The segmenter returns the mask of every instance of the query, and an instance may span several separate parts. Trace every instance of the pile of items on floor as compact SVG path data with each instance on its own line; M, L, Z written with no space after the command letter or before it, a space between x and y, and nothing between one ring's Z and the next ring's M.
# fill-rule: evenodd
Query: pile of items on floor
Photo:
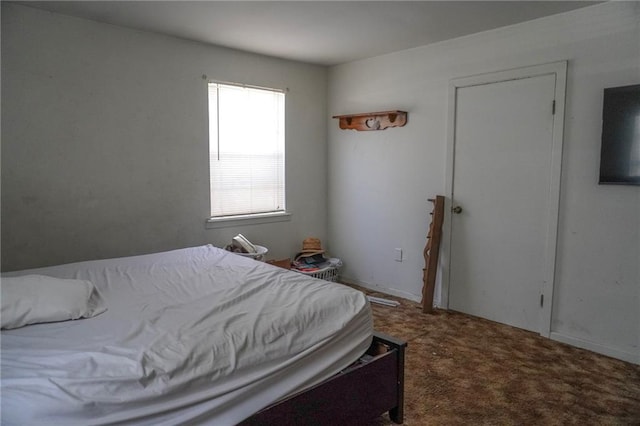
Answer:
M236 253L242 253L249 254L258 252L256 246L252 243L245 237L241 233L232 238L232 243L225 247L225 250L230 251Z
M276 266L330 281L336 281L338 269L343 265L341 259L328 257L326 252L322 247L321 240L314 237L310 237L303 240L302 250L295 255L292 262L291 259L271 260L267 262ZM268 250L266 247L255 245L246 238L241 233L232 238L232 243L225 247L226 250L242 255L252 257L257 260L264 260L264 255ZM399 305L398 301L367 295L368 300L373 303L394 307Z
M328 268L337 268L343 265L342 264L341 260L336 258L327 258L325 255L325 250L322 249L321 241L318 238L310 237L304 240L303 243L302 251L296 254L292 263L292 269L307 273L316 272Z

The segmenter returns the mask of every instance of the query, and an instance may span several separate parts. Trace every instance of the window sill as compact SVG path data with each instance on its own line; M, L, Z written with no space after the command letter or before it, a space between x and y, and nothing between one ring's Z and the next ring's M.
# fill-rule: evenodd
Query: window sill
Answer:
M205 229L214 229L221 228L244 225L249 225L280 222L291 221L291 213L285 212L278 212L276 213L252 214L248 215L223 217L217 218L207 218L205 225Z

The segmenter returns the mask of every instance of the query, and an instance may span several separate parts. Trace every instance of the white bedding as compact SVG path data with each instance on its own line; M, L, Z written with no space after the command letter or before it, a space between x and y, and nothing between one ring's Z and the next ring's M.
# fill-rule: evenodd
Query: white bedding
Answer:
M71 264L19 272L4 275L40 274L53 277L90 280L100 291L108 310L97 317L70 321L33 325L1 332L1 394L2 424L139 424L200 424L233 425L287 395L311 386L343 369L360 356L369 346L373 330L370 308L363 294L341 285L315 279L236 255L208 245L157 254Z
M3 277L1 283L1 294L0 323L2 329L8 329L19 328L31 324L62 321L83 318L90 318L104 312L106 308L98 291L90 281L70 279L63 279L34 274L15 277Z

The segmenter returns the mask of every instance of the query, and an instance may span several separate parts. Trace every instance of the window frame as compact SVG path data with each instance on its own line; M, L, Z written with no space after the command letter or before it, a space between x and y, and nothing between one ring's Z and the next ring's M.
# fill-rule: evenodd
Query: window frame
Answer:
M211 161L212 137L209 125L207 145L209 162L208 175L209 201L209 215L206 220L206 228L218 228L231 226L289 221L291 217L291 213L287 209L287 187L286 164L286 95L289 91L288 88L283 89L232 82L207 79L207 106L210 102L210 95L209 93L211 85L239 87L237 88L263 90L278 93L284 95L282 103L283 113L283 149L282 153L283 157L282 162L283 184L282 193L284 209L280 210L254 213L243 213L220 216L212 216L211 213L213 187L211 179ZM209 107L207 107L207 118L209 122L213 117ZM215 119L219 120L219 110L217 110Z

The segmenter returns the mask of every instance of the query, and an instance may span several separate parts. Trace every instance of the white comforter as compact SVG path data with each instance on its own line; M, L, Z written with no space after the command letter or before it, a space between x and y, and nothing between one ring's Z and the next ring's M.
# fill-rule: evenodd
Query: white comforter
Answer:
M105 300L108 310L95 318L28 326L2 332L1 348L2 424L111 424L120 422L143 424L209 423L219 425L234 424L282 397L310 386L344 368L366 350L371 340L372 324L368 303L362 294L344 286L314 279L235 255L211 246L204 246L144 256L78 263L11 274L35 273L57 277L89 280L95 284Z

